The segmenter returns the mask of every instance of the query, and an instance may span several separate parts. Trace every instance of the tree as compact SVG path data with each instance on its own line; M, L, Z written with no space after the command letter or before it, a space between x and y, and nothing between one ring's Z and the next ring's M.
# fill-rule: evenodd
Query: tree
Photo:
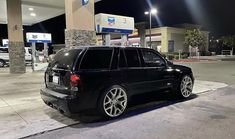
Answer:
M233 48L235 45L235 35L233 36L225 36L221 37L220 41L221 40L223 44L224 45L228 47Z
M235 44L235 35L231 36L225 36L221 37L220 41L221 40L223 44L224 45L230 48L231 50L231 54L235 53L234 52Z
M192 30L187 30L185 34L185 40L184 44L188 49L191 45L192 48L197 48L202 51L205 51L206 45L207 42L206 37L204 33L199 30L201 29L190 29Z

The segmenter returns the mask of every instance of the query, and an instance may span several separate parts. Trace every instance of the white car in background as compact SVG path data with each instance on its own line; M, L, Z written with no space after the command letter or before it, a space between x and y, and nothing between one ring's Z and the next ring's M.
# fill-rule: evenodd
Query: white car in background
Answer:
M9 65L9 52L7 47L0 47L0 68L5 66L8 65ZM25 47L25 60L26 64L31 64L32 60L32 51L30 47Z

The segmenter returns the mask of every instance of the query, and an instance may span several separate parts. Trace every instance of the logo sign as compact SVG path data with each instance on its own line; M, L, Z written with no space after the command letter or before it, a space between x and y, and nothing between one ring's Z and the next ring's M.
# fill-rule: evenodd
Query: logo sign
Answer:
M3 39L2 42L3 47L8 47L9 41L8 39Z
M115 24L115 17L108 17L108 25L110 26L114 26Z
M82 5L84 6L88 4L89 2L89 0L82 0Z
M27 42L30 43L51 43L52 41L52 39L51 34L47 33L28 33L26 34L27 40Z
M37 39L39 37L36 35L32 35L33 40L34 39Z

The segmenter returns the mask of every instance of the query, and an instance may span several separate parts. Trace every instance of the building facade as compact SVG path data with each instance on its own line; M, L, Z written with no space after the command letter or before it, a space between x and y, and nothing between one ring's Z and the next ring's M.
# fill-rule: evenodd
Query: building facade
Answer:
M151 47L156 50L163 53L176 52L189 52L189 48L188 47L184 45L185 37L186 30L189 28L185 27L160 27L158 28L153 28L151 31ZM150 36L149 29L141 28L145 30L143 31L142 31L138 29L135 30L134 33L128 36L128 41L125 46L142 47L150 47ZM114 34L112 34L111 41L111 45L121 45L121 40L120 35ZM205 34L207 43L206 46L206 50L208 50L209 42L209 32L207 31L201 31ZM97 45L102 45L103 43L102 35L98 35L97 38Z

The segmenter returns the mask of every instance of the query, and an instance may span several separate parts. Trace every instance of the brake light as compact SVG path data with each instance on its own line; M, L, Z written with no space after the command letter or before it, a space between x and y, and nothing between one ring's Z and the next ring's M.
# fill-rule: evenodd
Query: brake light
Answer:
M80 81L80 77L79 76L74 74L75 75L71 75L70 77L70 81L71 87L77 87Z

